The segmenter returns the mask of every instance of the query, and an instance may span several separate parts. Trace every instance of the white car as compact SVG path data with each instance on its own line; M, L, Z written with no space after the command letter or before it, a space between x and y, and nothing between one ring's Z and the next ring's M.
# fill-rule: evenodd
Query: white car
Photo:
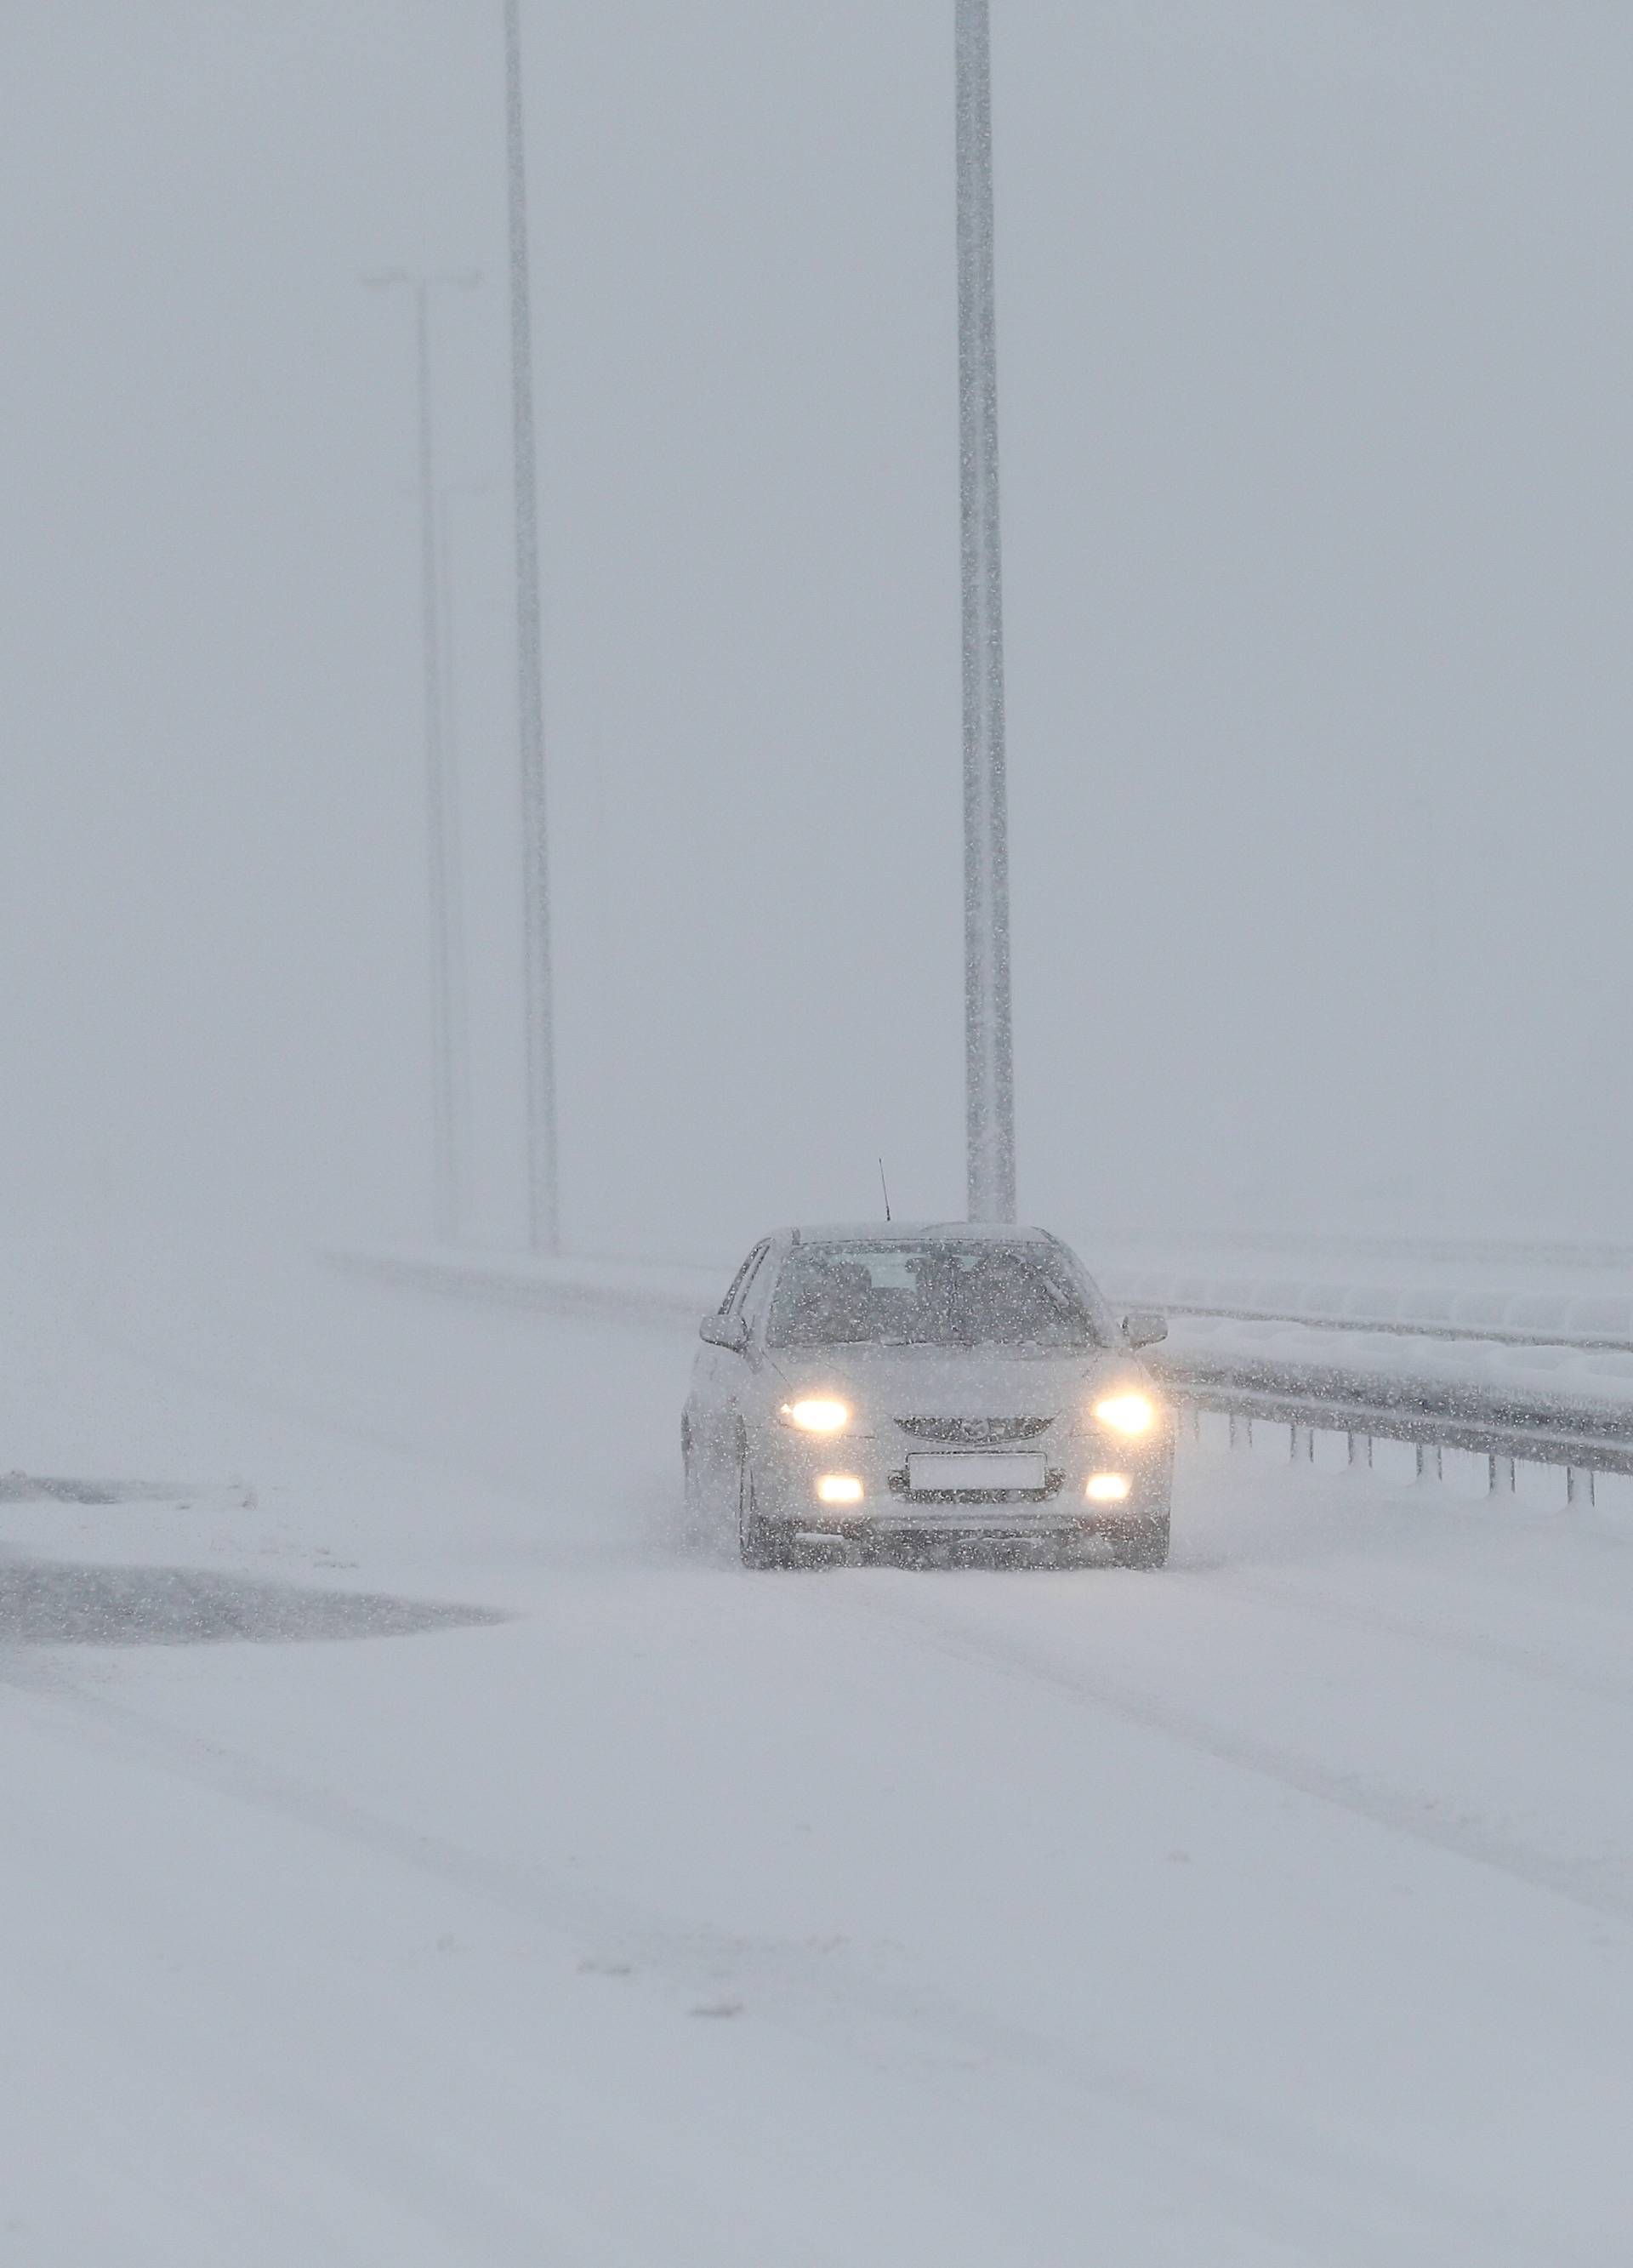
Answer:
M1162 1316L1140 1313L1116 1321L1087 1271L1062 1241L1038 1229L953 1225L788 1228L763 1239L747 1257L717 1310L705 1317L681 1431L688 1508L695 1521L730 1521L747 1567L800 1565L811 1537L854 1541L866 1557L934 1541L1041 1545L1070 1556L1086 1536L1104 1537L1120 1565L1156 1568L1167 1558L1173 1442L1173 1409L1136 1354L1166 1334Z

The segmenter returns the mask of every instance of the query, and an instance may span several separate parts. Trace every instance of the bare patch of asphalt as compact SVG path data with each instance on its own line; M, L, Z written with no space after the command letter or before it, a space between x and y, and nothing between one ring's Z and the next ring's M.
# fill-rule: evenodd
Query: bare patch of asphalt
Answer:
M107 1506L131 1502L162 1502L189 1510L195 1503L224 1501L248 1508L255 1504L255 1491L243 1482L202 1484L176 1482L151 1482L127 1479L93 1479L38 1476L15 1471L0 1475L0 1504L51 1502L94 1506Z
M492 1609L411 1600L379 1594L325 1591L260 1579L214 1574L187 1567L114 1567L71 1563L0 1560L0 1646L119 1646L330 1641L413 1635L431 1631L496 1624L509 1617Z

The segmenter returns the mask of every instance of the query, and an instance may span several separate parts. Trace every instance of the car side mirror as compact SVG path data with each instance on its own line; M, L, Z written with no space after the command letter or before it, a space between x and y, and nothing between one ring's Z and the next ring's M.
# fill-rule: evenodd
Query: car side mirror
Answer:
M1123 1331L1129 1347L1136 1350L1161 1342L1168 1336L1167 1319L1162 1313L1153 1310L1136 1310L1129 1313L1123 1320Z
M724 1316L712 1313L704 1317L700 1326L699 1336L703 1342L740 1353L747 1345L749 1335L747 1324L739 1317Z

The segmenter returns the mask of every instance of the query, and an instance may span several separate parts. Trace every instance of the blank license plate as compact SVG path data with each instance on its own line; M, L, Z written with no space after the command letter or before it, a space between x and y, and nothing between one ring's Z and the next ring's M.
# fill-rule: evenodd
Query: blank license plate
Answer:
M1042 1491L1046 1483L1046 1458L1040 1453L1000 1453L953 1452L910 1454L908 1460L908 1491L913 1494L982 1491Z

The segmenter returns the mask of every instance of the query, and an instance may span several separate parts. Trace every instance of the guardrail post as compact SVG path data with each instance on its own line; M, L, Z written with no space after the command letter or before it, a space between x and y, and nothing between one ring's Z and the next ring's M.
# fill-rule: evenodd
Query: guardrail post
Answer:
M1571 1466L1567 1468L1567 1502L1569 1506L1592 1507L1595 1500L1595 1476L1593 1469Z
M1351 1430L1347 1436L1348 1463L1351 1469L1370 1469L1372 1462L1372 1437L1369 1434Z
M1251 1416L1232 1410L1228 1417L1228 1439L1230 1448L1243 1447L1251 1451L1253 1444Z
M1513 1494L1516 1487L1515 1460L1512 1456L1492 1454L1489 1459L1489 1494Z
M1438 1482L1443 1478L1441 1447L1436 1443L1420 1442L1416 1447L1416 1477L1419 1482L1432 1480Z

